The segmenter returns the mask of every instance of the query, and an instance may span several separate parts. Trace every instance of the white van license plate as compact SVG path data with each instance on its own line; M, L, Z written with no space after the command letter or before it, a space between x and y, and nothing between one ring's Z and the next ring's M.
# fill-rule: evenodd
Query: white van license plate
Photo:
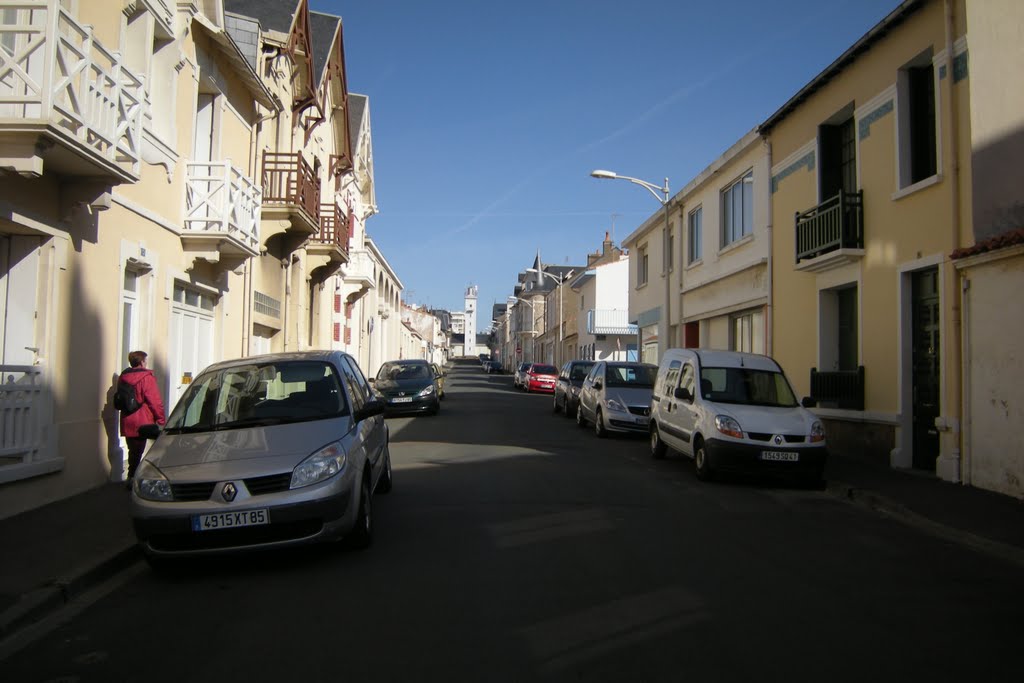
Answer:
M269 524L269 514L267 509L256 509L243 511L218 513L193 516L192 521L192 531L204 531L253 526Z
M772 451L762 451L760 455L760 459L768 461L777 461L794 462L799 460L799 453Z

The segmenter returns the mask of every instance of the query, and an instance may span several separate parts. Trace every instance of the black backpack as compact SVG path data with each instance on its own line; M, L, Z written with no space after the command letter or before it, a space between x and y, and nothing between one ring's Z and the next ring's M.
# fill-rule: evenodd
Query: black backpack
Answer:
M116 391L113 400L114 407L119 410L125 415L129 415L140 409L140 404L136 396L136 389L134 385L126 381L119 379Z

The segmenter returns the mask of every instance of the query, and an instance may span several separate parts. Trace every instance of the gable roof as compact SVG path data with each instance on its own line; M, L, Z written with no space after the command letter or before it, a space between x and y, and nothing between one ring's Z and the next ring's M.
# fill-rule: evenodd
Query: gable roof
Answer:
M310 21L312 59L315 77L318 83L322 81L327 67L337 31L341 21L340 17L311 11L309 15Z
M290 3L285 0L224 0L224 10L259 20L264 30L272 30L284 33L290 32L299 2L295 1Z
M349 93L348 97L349 111L348 111L350 135L353 137L352 141L354 149L358 144L358 136L361 130L368 102L367 96L353 93Z

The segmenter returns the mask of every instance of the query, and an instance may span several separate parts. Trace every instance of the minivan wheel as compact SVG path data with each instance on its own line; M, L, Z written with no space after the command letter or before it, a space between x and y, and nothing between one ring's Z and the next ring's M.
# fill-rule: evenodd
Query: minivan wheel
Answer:
M709 481L713 478L713 474L708 457L705 445L703 441L699 441L695 444L694 459L696 474L698 478L703 481Z
M602 412L600 408L597 408L594 421L595 433L598 438L604 438L609 434L605 427Z
M372 543L373 537L372 499L368 480L364 477L361 483L359 508L353 528L346 540L353 549L367 549Z
M667 451L667 446L660 438L659 430L656 424L652 424L650 431L650 444L651 456L655 459L661 459L665 458Z
M586 420L583 414L583 411L581 403L578 403L576 413L576 424L582 428L586 426Z

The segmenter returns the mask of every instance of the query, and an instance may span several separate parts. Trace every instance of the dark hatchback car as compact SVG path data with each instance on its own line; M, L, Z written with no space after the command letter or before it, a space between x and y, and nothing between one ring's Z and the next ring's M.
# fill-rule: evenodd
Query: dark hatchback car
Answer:
M385 414L424 413L431 415L437 414L440 408L440 397L434 370L426 360L409 359L386 362L381 366L373 383L375 389L385 401Z
M561 369L555 386L553 400L553 409L555 413L563 412L567 417L575 417L579 390L594 364L594 360L572 360L564 364Z

